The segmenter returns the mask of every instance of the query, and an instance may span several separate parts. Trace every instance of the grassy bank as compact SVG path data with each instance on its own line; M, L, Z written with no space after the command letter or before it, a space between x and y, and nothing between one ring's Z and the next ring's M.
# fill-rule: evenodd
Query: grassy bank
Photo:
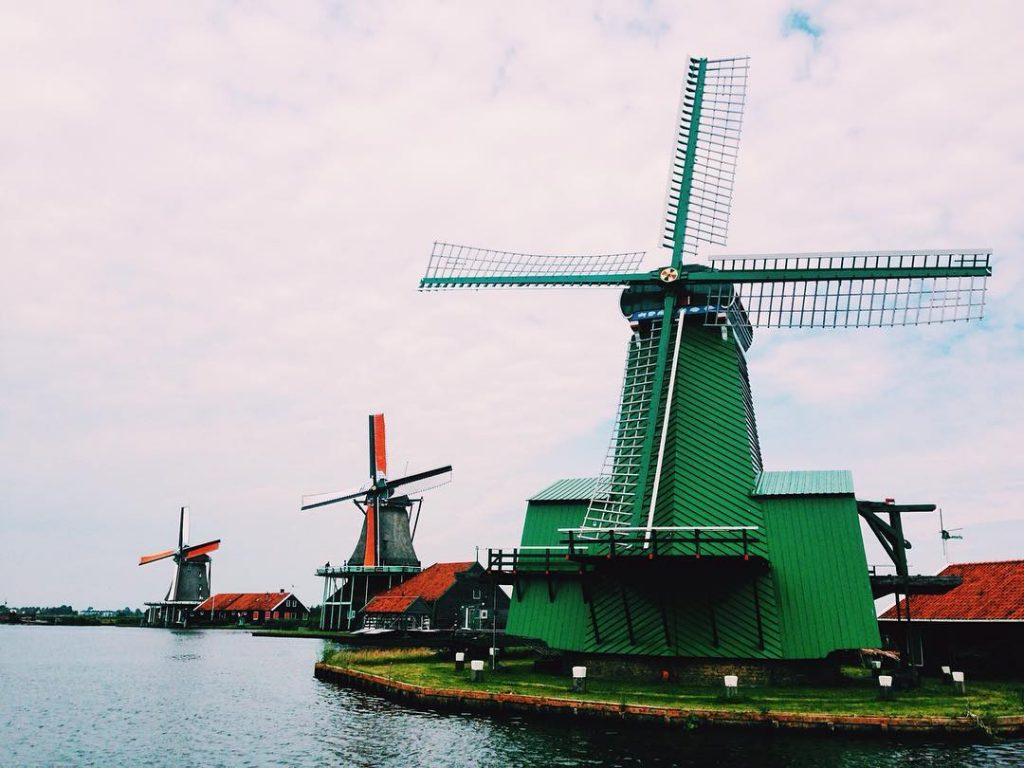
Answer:
M497 671L487 670L483 683L469 683L467 672L456 672L451 661L439 659L431 649L348 649L336 651L325 651L323 660L329 664L352 669L414 685L443 690L472 690L670 708L770 713L805 713L905 717L956 717L973 716L983 720L1024 714L1020 684L969 680L967 695L957 695L942 681L925 679L919 688L899 693L894 701L879 701L877 682L862 670L848 669L841 685L816 687L741 686L739 698L726 700L717 688L637 679L588 678L586 693L571 693L569 678L534 672L531 658L505 659Z

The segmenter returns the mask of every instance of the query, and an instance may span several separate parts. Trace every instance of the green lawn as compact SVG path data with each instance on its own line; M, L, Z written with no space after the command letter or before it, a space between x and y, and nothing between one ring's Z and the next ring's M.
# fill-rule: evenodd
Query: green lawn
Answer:
M908 716L962 716L969 713L985 719L1002 716L1024 714L1021 683L987 682L968 680L967 695L957 695L941 681L926 679L913 691L899 692L894 701L879 701L877 684L867 671L854 668L846 669L843 683L835 686L808 687L744 686L742 679L739 699L724 700L717 688L635 679L615 679L589 678L587 693L571 693L569 678L534 672L531 658L505 659L497 671L486 670L484 683L469 683L469 672L456 672L452 661L441 660L429 649L365 650L325 651L324 661L408 683L442 689L464 689L691 709L714 709L739 711L786 712Z

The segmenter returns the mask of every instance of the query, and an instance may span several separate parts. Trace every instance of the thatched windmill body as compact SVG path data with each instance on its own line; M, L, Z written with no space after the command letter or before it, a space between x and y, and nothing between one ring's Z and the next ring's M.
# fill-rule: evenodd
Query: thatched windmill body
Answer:
M315 572L325 580L320 625L322 630L351 630L356 628L358 611L375 595L404 581L421 570L421 563L416 554L413 543L423 499L418 494L450 481L452 467L448 465L393 479L388 479L385 420L383 414L369 415L369 483L355 491L343 494L320 494L303 498L302 510L309 510L349 501L363 514L360 536L351 556L340 565L331 566L329 562Z
M174 576L164 599L157 602L147 602L146 623L151 626L186 627L193 609L210 596L212 561L209 554L219 549L220 539L208 541L197 545L189 545L190 509L186 506L180 508L178 544L176 548L140 557L139 566L167 559L173 559L175 566Z

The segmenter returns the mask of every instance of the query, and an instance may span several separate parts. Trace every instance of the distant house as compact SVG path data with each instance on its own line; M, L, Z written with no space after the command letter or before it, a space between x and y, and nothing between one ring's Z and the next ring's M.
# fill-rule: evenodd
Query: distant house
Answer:
M363 629L451 629L459 627L477 629L497 627L503 629L508 610L509 599L502 590L484 577L485 571L478 562L436 563L400 584L375 596L361 611Z
M260 624L270 621L304 621L308 619L309 611L292 592L286 592L282 589L277 592L251 593L221 593L213 595L194 609L192 614L193 618L202 621L252 623Z
M916 595L911 597L909 608L917 662L933 670L947 664L958 670L1003 676L1024 674L1024 560L954 564L945 568L940 575L962 576L963 584L942 595ZM906 628L907 604L905 599L881 614L879 621L883 638L901 644Z
M88 618L109 618L116 617L119 613L115 610L100 610L89 607L79 613L80 616Z

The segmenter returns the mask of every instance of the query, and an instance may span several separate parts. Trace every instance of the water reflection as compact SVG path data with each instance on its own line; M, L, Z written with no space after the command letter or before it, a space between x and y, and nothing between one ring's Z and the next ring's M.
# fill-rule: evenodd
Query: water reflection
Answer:
M190 761L212 766L510 766L736 766L861 768L865 766L982 766L1024 764L1024 744L1017 742L989 745L880 741L823 736L671 730L654 726L621 728L519 718L504 719L417 710L312 679L312 665L323 649L322 641L255 638L238 631L173 632L161 630L54 627L0 627L0 741L4 746L2 765L179 765Z

